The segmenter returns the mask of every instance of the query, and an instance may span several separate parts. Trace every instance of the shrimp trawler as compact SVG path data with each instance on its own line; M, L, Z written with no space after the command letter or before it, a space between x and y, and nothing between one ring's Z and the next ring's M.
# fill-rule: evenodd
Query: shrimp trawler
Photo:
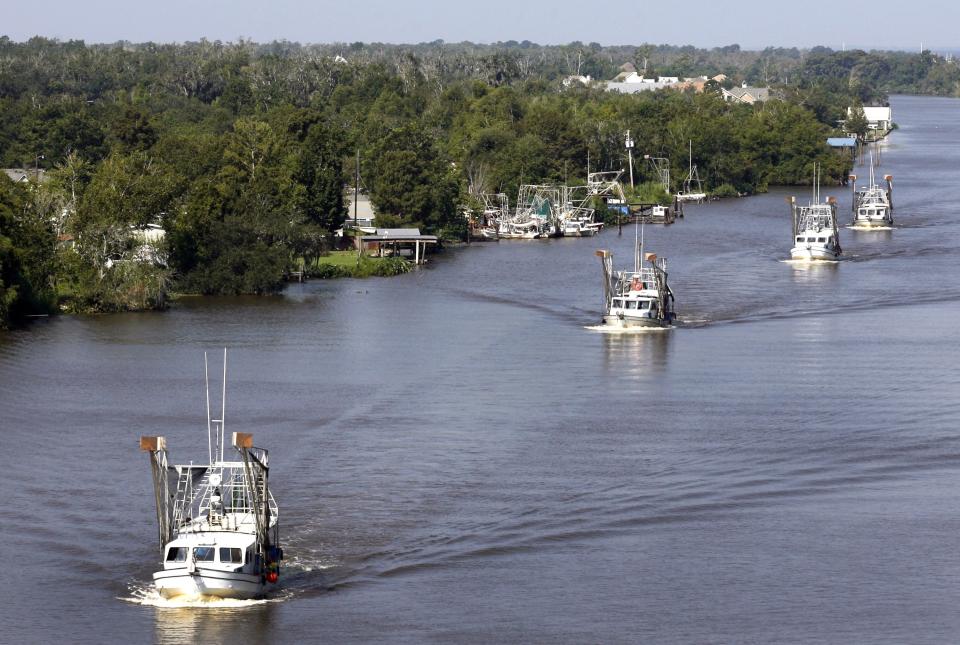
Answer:
M854 215L852 226L865 228L890 227L893 223L892 185L893 176L888 174L884 176L887 186L885 188L877 184L875 177L875 167L872 153L871 152L869 171L869 184L865 187L857 189L856 183L857 175L850 175L853 195L852 204Z
M673 309L674 295L667 283L666 258L659 258L653 253L643 253L642 233L635 242L633 271L614 271L612 265L612 252L605 250L596 250L596 255L601 258L603 274L604 312L601 324L620 328L643 327L670 327L676 316ZM644 267L642 261L648 264Z
M793 222L793 235L794 245L791 250L791 260L838 260L842 252L839 241L837 221L837 208L835 198L829 197L826 202L820 203L819 176L819 167L816 166L812 199L808 206L797 206L795 197L789 197Z
M168 465L165 437L145 436L140 439L140 449L149 453L152 471L161 551L162 569L152 574L156 589L165 598L181 597L250 599L263 596L270 585L278 582L282 557L277 526L278 508L268 486L269 464L268 451L252 446L253 434L233 432L230 446L225 445L226 350L220 419L211 419L209 382L207 378L207 420L208 460L206 464Z

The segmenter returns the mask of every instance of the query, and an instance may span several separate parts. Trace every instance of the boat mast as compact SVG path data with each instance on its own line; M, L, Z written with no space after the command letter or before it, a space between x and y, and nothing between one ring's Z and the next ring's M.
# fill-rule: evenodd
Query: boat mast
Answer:
M220 461L222 462L224 458L225 420L225 408L226 384L227 348L224 348L223 363L222 399L222 408L219 433L220 453Z
M207 414L208 444L208 463L212 464L224 461L225 442L224 425L225 419L227 351L225 347L223 361L223 377L221 393L221 418L213 419L211 414L208 359L206 351L204 355L205 379Z
M206 400L206 409L208 436L208 463L213 463L213 443L211 423L210 404L209 379L207 352L204 351L205 384Z
M641 269L641 260L643 251L644 239L644 221L639 214L637 218L637 223L635 227L635 264L634 273L640 273Z
M820 195L820 170L819 163L815 161L814 168L814 203L819 205Z

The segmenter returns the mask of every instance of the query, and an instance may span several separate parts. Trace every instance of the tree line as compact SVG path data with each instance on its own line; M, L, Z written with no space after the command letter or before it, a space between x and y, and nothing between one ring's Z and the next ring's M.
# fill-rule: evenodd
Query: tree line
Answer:
M523 42L489 45L431 43L414 46L367 44L306 46L290 43L89 44L35 38L21 44L0 37L0 166L26 169L28 181L14 184L0 176L0 321L4 324L34 312L109 311L163 306L166 292L215 294L275 292L294 262L324 254L347 215L343 189L352 182L357 155L362 187L369 192L381 225L412 225L450 240L465 235L464 207L472 193L515 192L522 183L583 183L587 171L624 168L624 132L630 128L640 154L670 158L675 176L683 177L688 146L710 188L749 194L775 184L807 183L813 160L822 161L825 177L841 182L849 162L831 153L824 142L853 101L886 96L876 73L867 74L863 59L820 52L795 59L790 50L748 54L735 47L689 51L684 48L601 48L579 44L550 48ZM790 82L778 85L780 99L757 105L727 104L714 86L703 93L668 91L623 95L577 84L566 87L559 81L568 73L614 74L624 58L668 72L688 65L692 73L713 74L726 69L737 79L749 80L764 57L801 66ZM152 225L167 232L162 247L145 257L144 239ZM638 179L653 178L638 158ZM862 71L851 82L850 64Z

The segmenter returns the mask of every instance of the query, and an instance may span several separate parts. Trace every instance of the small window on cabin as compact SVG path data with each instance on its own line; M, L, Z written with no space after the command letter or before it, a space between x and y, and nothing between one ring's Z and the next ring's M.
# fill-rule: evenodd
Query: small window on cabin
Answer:
M808 237L807 240L808 243L813 243L817 241L817 238L815 237Z
M215 548L211 546L194 547L194 559L197 561L210 562L214 561L215 552Z
M820 237L817 241L820 243L824 243L828 240L824 237Z
M802 237L797 237L795 242L802 243L804 242L804 238Z
M626 302L627 306L627 309L636 309L638 303L635 301L628 301Z
M169 547L166 560L169 562L182 562L186 561L188 549L184 547Z
M220 562L227 563L241 564L243 561L242 549L238 548L233 548L221 547L219 550L219 558Z
M645 310L650 308L651 303L648 301L642 301L644 302L640 303L640 308Z
M623 307L622 300L618 299L614 299L613 302L613 307L616 308L621 308Z

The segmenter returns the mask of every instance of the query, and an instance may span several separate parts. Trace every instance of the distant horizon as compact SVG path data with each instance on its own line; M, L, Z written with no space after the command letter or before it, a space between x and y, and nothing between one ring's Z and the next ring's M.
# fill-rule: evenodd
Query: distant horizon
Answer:
M306 44L379 43L399 45L434 42L489 44L524 40L550 46L581 42L615 46L625 43L693 43L701 50L737 43L746 51L761 51L768 47L808 49L821 45L836 50L919 51L922 42L927 50L960 50L954 25L960 24L960 3L942 3L936 0L914 0L910 4L888 0L852 0L841 7L831 0L808 0L803 3L772 3L766 0L731 0L725 4L707 0L686 0L683 5L615 0L594 7L575 0L487 0L480 8L433 0L354 0L348 4L324 0L201 0L167 0L162 3L131 3L120 0L98 0L86 3L73 0L47 0L40 10L27 3L8 3L4 10L4 28L11 39L21 42L35 35L62 40L81 40L92 44L135 43L179 43L206 40L232 43L244 38L258 43L284 41Z
M531 39L508 39L493 41L465 40L447 40L440 38L418 41L382 41L378 40L310 41L285 38L257 39L242 35L231 38L202 37L176 40L135 40L123 38L112 40L92 40L76 37L36 34L23 38L0 32L0 38L7 38L12 42L22 44L34 38L46 39L64 43L74 41L94 46L107 46L123 44L138 45L150 44L167 45L180 45L205 41L232 44L248 42L258 45L277 43L287 43L303 46L349 46L359 43L365 46L382 45L398 47L431 45L437 43L445 45L458 45L469 44L481 46L493 46L527 42L534 46L547 47L563 47L578 43L587 46L595 43L607 48L652 46L681 48L690 47L701 50L720 49L736 45L744 52L761 52L767 49L787 49L808 50L824 48L834 51L897 52L920 53L920 43L915 48L842 43L838 46L821 43L809 45L777 45L749 46L734 42L709 45L700 45L692 43L651 42L645 41L634 43L600 43L596 41L538 42ZM945 46L923 44L923 51L941 54L945 53L960 54L960 44Z

